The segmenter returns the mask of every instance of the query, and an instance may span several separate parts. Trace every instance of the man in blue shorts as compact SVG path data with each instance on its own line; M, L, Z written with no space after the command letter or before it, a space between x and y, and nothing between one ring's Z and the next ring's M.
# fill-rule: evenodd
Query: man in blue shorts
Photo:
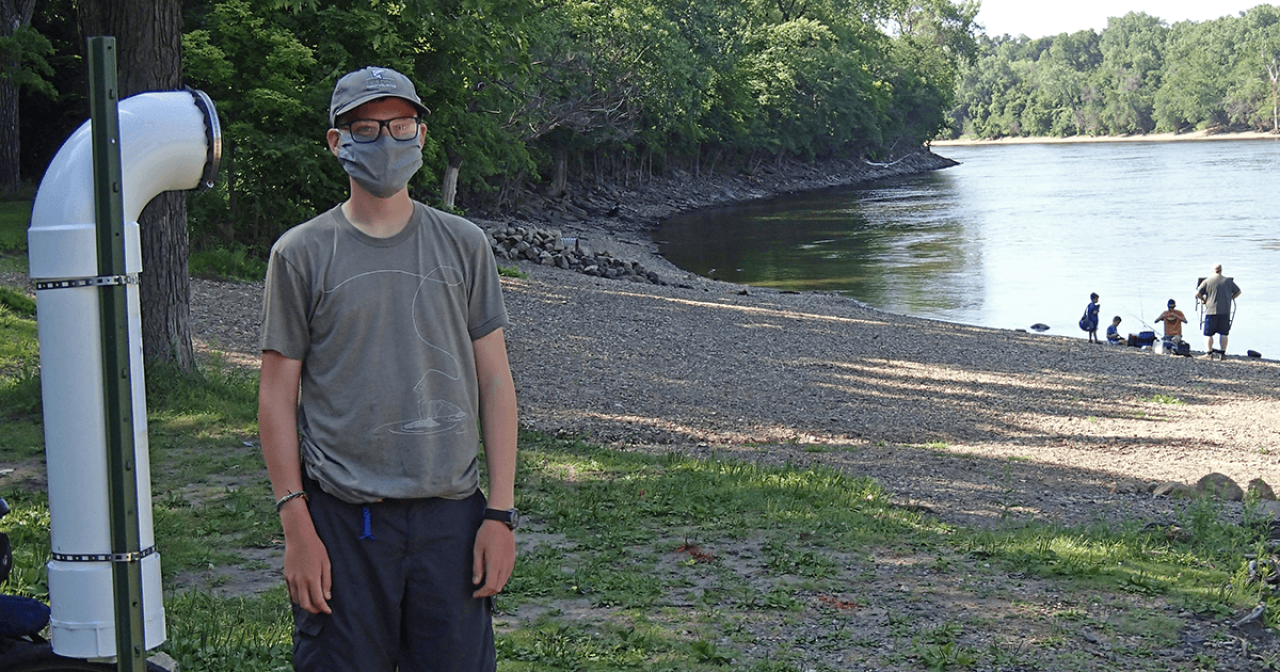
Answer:
M514 493L517 423L515 393L502 330L508 323L495 262L486 235L472 223L410 199L406 184L422 165L426 110L407 77L390 69L371 67L347 74L336 83L329 114L328 146L349 176L349 199L283 234L272 248L264 292L260 402L260 439L285 538L284 574L294 608L294 668L306 672L492 672L496 667L490 604L512 573L516 555ZM487 499L479 488L478 451L483 433L489 490Z
M1206 353L1203 358L1211 358L1214 353L1213 344L1213 336L1218 334L1220 345L1219 353L1225 356L1232 317L1232 302L1242 293L1233 279L1222 275L1222 264L1214 264L1213 274L1201 281L1196 290L1196 297L1205 307L1205 319L1203 332L1206 338Z

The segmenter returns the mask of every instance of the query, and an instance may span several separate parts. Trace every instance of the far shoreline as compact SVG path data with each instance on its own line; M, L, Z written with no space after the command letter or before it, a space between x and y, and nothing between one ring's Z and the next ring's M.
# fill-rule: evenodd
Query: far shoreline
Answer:
M1079 136L1057 137L1040 136L1028 137L1006 137L995 139L975 139L935 140L929 144L930 148L957 146L1009 145L1034 144L1077 144L1100 143L1142 142L1226 141L1231 140L1280 140L1280 133L1251 131L1247 132L1219 133L1205 130L1182 133L1156 133L1141 135L1111 136Z

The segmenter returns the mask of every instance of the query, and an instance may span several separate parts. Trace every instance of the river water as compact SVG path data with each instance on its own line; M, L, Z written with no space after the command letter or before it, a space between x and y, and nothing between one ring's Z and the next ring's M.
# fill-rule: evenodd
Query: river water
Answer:
M685 214L664 222L654 234L662 253L677 266L702 275L745 284L800 290L835 290L875 307L897 313L989 327L1026 329L1037 322L1049 325L1049 334L1085 337L1076 324L1093 291L1101 295L1103 331L1114 315L1122 317L1121 333L1145 331L1172 297L1190 320L1183 328L1194 350L1204 349L1193 290L1218 262L1241 288L1229 345L1231 355L1255 349L1268 359L1280 359L1280 250L1280 142L1270 140L951 146L934 148L936 153L962 162L959 166L926 174Z

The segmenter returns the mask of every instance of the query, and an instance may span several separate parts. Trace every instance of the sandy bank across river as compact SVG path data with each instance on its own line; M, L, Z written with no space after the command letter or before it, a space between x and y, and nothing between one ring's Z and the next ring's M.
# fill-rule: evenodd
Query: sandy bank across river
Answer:
M1256 140L1265 140L1280 141L1280 134L1265 132L1251 132L1221 133L1203 130L1183 133L1157 133L1122 136L1080 136L1058 137L1006 137L995 139L972 139L936 140L931 143L931 147L1026 144L1110 143L1121 142L1170 142L1193 141Z

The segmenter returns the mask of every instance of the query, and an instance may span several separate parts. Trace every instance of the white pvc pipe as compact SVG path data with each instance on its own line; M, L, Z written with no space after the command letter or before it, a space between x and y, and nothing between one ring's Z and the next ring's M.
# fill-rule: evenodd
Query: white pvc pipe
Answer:
M87 121L67 140L52 161L37 191L28 237L30 278L37 284L37 307L53 559L48 564L52 641L56 654L75 658L109 658L116 655L114 598L111 561L98 559L111 555L103 369L98 286L76 286L99 275L90 125ZM137 220L145 204L164 191L193 189L208 181L220 155L220 133L214 109L202 92L181 91L140 94L123 100L118 104L126 274L143 271ZM126 286L135 470L137 481L140 546L145 550L154 547L139 295L137 283ZM151 650L165 641L159 553L141 560L145 647Z

